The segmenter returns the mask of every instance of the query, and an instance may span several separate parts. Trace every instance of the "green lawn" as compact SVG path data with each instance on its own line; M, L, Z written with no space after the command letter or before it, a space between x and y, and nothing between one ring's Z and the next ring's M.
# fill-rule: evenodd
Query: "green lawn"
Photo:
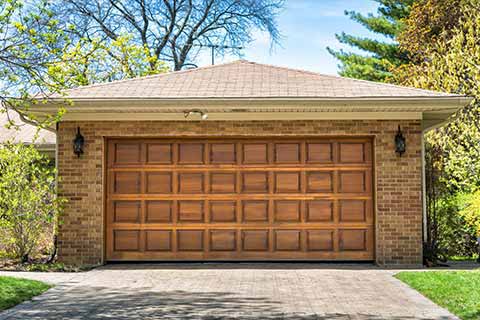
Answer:
M42 282L24 279L2 276L0 276L0 311L14 306L20 303L44 292L50 288L51 286Z
M439 305L447 309L461 318L467 320L480 319L480 271L439 271L417 272L401 272L396 275L397 278L406 283Z

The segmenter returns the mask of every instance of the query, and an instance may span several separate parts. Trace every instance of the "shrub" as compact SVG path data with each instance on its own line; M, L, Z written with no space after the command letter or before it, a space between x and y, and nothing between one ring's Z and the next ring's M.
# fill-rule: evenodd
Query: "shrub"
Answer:
M0 225L7 250L11 250L13 254L23 262L28 261L31 255L36 251L45 233L52 235L52 230L55 221L61 209L62 200L56 196L55 183L55 170L47 157L39 153L33 146L8 143L0 147Z

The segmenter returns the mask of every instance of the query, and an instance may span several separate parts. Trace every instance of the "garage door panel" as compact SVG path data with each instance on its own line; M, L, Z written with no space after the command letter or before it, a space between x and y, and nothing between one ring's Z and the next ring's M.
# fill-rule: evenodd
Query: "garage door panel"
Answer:
M243 200L242 203L242 216L244 222L268 222L269 218L269 201L263 200Z
M210 175L210 193L236 193L236 172L212 172Z
M173 201L167 200L159 200L155 201L146 201L146 210L145 223L168 223L172 222Z
M141 163L141 143L114 143L114 164L136 164Z
M242 191L245 193L267 193L269 190L269 176L268 172L242 172Z
M314 171L306 173L307 179L307 192L314 193L329 193L333 192L333 173L326 171L319 171L317 172Z
M145 233L145 251L172 251L172 230L146 230Z
M141 201L113 201L112 207L113 215L113 221L111 222L118 223L141 223Z
M209 201L210 215L210 222L216 223L235 222L237 221L237 205L236 201Z
M204 230L177 230L177 241L178 251L204 251Z
M217 164L233 164L237 162L236 145L235 143L211 143L210 146L210 163Z
M205 218L204 209L204 201L178 201L178 212L177 216L179 222L204 222L204 216Z
M248 165L257 164L268 164L269 160L268 153L268 143L243 143L243 154L242 163Z
M275 230L274 234L275 244L275 250L282 251L297 251L301 250L301 232L298 230Z
M205 148L203 143L178 143L178 164L203 164L205 159L204 152Z
M274 143L275 157L275 164L297 164L301 162L301 143Z
M373 166L371 140L358 138L252 139L116 139L108 140L107 150L106 249L107 260L278 260L374 260L374 215L372 178Z
M237 234L236 230L211 230L209 233L210 246L210 250L215 251L237 251Z
M307 143L307 153L306 155L307 163L314 164L318 164L333 163L333 143Z
M332 200L309 200L306 204L306 222L333 222L334 216L334 204Z
M148 143L146 148L147 152L146 160L148 164L172 164L173 160L173 151L171 143Z
M172 192L172 174L168 172L145 172L146 186L146 193L157 193L164 194Z
M301 222L301 201L297 200L278 200L274 202L274 220L277 222Z
M189 173L183 172L178 174L178 192L188 194L200 194L204 193L204 173Z
M113 175L113 193L120 194L139 194L141 191L141 172L115 172Z
M269 230L242 230L242 249L245 251L269 251Z
M307 251L333 251L334 247L334 230L306 230L307 242Z
M301 181L300 172L274 172L275 182L275 193L297 193L301 192Z
M136 251L140 250L140 230L115 230L113 234L114 236L114 251Z

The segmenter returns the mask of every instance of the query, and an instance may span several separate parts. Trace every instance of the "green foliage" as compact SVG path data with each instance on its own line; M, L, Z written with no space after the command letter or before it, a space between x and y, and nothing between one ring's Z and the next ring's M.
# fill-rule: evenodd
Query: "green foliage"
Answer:
M472 320L480 318L480 271L455 271L451 272L433 271L431 272L399 272L395 277L406 283L439 305L447 309L464 320Z
M382 41L359 37L342 33L335 35L340 43L359 49L367 54L352 53L341 50L337 51L330 48L326 49L341 62L340 69L340 75L350 77L374 81L386 81L392 76L391 69L408 62L408 58L404 51L400 49L397 43L393 41ZM383 35L387 38L394 40L403 27L402 20L408 16L413 0L374 0L379 3L378 15L369 14L366 16L354 11L346 11L345 14L372 32Z
M3 240L7 242L7 248L11 248L16 257L28 262L29 257L36 250L43 233L52 226L61 210L61 206L64 201L56 196L55 183L55 171L50 164L48 158L37 151L33 145L29 146L8 143L0 147L0 227L6 236Z
M33 297L38 295L48 290L51 286L42 282L32 280L2 276L0 276L0 311L10 308L24 301L29 300Z
M467 225L474 230L475 234L480 238L480 190L472 194L462 195L462 201L463 206L459 212L460 216L464 219Z
M441 156L437 165L445 172L441 180L448 192L456 192L460 190L464 192L471 192L480 186L480 120L480 47L478 43L480 36L480 10L470 10L471 6L465 6L457 28L448 31L451 35L447 41L438 41L427 50L422 63L418 64L411 63L403 66L397 70L396 82L421 88L468 95L474 98L473 104L459 111L449 124L431 132L426 137L429 144L440 150Z
M477 252L476 231L472 225L468 223L466 217L462 212L465 206L465 195L461 194L457 194L452 196L444 196L439 199L436 204L435 213L437 217L435 223L436 225L438 254L446 260L453 256L458 255L466 257L473 257Z

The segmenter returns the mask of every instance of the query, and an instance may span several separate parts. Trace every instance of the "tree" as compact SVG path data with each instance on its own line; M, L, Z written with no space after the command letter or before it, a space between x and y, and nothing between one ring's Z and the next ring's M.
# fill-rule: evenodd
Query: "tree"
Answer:
M157 67L157 61L161 60L172 63L174 70L178 70L194 60L202 46L213 45L234 47L243 46L252 40L252 30L257 29L268 32L274 42L279 40L280 36L277 26L276 18L279 11L283 6L283 0L121 0L66 0L56 2L56 12L65 22L64 29L69 31L72 37L93 42L103 42L107 48L120 39L131 36L129 41L138 48L142 48L143 61L148 64L142 67L154 71ZM112 50L107 50L107 58L117 61L122 61L121 54ZM219 48L220 54L224 50ZM237 48L231 51L238 52Z
M60 211L63 200L56 196L55 185L55 171L49 163L49 159L37 151L33 145L27 146L20 144L7 144L0 147L0 227L6 235L2 241L6 241L16 255L23 262L27 262L36 249L46 229L52 228L56 218Z
M23 117L26 113L29 106L39 101L32 99L32 95L59 92L60 88L56 80L57 75L49 72L49 67L54 63L61 61L63 54L62 50L68 43L68 39L58 28L58 21L53 16L48 6L48 1L36 1L0 0L0 112L4 112L6 107L20 111Z
M471 214L472 210L462 209L463 203L470 197L477 196L480 188L480 68L480 8L477 0L464 0L456 2L457 6L451 8L444 1L424 0L412 7L411 17L406 20L407 26L403 34L399 36L400 46L412 51L412 61L395 69L394 79L397 83L421 88L466 95L474 98L472 104L459 110L447 125L430 132L426 136L427 163L430 158L432 169L427 172L427 193L427 200L429 204L427 212L428 222L429 245L433 251L438 251L437 245L447 238L449 233L454 235L451 242L458 238L462 227L466 237L474 238L473 227L467 230L463 227L470 221L476 221ZM442 231L441 220L445 221L445 215L455 219L462 218L463 224L445 224L446 232ZM476 208L475 202L467 208ZM428 13L439 13L430 17ZM458 199L453 202L447 199ZM473 242L469 241L472 248ZM457 21L451 17L457 17Z
M341 62L339 74L343 76L368 80L385 82L392 76L391 69L408 62L408 56L398 45L395 41L403 26L402 19L408 17L411 5L415 0L374 0L380 4L378 11L378 15L369 14L366 16L354 11L345 11L345 14L372 32L385 36L389 41L376 40L368 38L364 38L343 33L335 35L339 42L361 50L367 54L361 54L340 50L338 51L331 48L326 49Z

